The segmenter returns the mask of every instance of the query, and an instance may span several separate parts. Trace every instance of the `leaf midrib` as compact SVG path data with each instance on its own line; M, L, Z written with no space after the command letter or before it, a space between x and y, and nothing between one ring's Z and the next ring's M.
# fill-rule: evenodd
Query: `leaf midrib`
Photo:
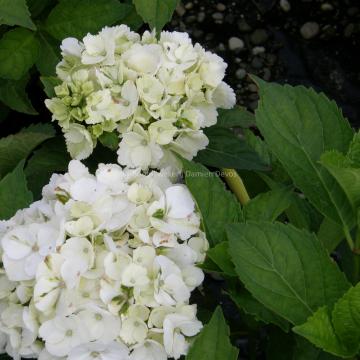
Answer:
M272 271L279 276L284 284L289 288L291 293L293 293L295 299L296 299L301 303L312 313L314 312L298 293L289 283L276 268L275 268L273 263L269 262L269 260L251 243L247 241L245 237L242 237L250 247L254 249L264 260L269 266L271 270ZM260 267L247 259L245 257L245 260L253 266L258 267ZM273 253L271 250L271 255L273 255ZM252 280L256 283L254 279ZM278 294L282 296L284 295L280 294ZM273 291L272 289L272 292L277 293ZM302 269L304 271L303 266ZM271 290L270 287L269 290Z
M8 51L10 50L13 52L20 51L24 50L21 48L23 48L34 40L34 36L31 34L27 33L25 37L22 37L22 41L21 39L16 39L10 38L11 41L10 42L11 44L15 43L20 44L15 48L10 47L6 46L2 48ZM5 40L8 42L9 41L9 37L8 36ZM17 41L14 41L15 40ZM6 57L7 59L7 56Z

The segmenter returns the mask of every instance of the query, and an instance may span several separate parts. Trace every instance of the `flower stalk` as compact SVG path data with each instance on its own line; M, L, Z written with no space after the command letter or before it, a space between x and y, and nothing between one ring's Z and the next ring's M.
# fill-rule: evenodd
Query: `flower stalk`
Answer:
M239 201L242 205L246 205L250 200L250 198L247 191L245 186L241 178L234 168L233 169L223 168L222 170L224 174L225 180L231 190L235 195L238 199Z

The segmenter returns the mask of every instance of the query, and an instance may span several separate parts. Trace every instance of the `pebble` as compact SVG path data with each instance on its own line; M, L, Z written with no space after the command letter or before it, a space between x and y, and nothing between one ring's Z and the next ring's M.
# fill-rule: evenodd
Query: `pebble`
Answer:
M249 104L249 108L252 110L256 110L258 106L258 100L254 101L253 101Z
M348 38L349 37L351 37L355 29L355 27L353 23L349 23L344 30L344 36Z
M332 4L328 3L323 3L321 6L321 10L325 12L328 11L332 11L334 8Z
M197 20L200 24L201 23L205 20L206 16L207 15L203 12L200 12L198 15Z
M254 93L257 92L258 89L256 85L254 84L250 84L249 83L248 88L249 91Z
M214 34L211 33L207 33L205 37L205 41L212 41L214 37Z
M261 46L257 46L252 49L252 53L253 55L257 55L261 54L265 52L265 47Z
M217 10L222 12L226 10L226 6L222 3L218 3L216 6Z
M267 41L268 37L266 30L262 29L256 29L251 35L250 39L253 44L258 45L262 44Z
M185 9L188 10L192 9L193 7L193 3L191 2L189 2L185 4Z
M237 51L243 49L245 45L243 40L237 37L231 37L228 42L228 46L231 51Z
M277 59L276 55L274 54L268 54L266 58L269 65L272 66L276 63Z
M243 19L238 22L238 27L241 32L248 32L252 30L248 23Z
M198 29L196 29L193 33L194 38L198 38L197 39L201 38L204 34L204 32L202 30Z
M185 18L185 22L190 24L196 22L197 18L195 15L191 15Z
M225 45L222 43L221 42L218 46L218 50L221 51L225 51L226 49Z
M214 20L221 21L223 20L223 14L219 12L215 12L212 16Z
M329 24L328 24L324 26L322 30L322 36L323 38L326 34L326 36L331 37L336 36L337 32L337 29Z
M288 0L280 0L280 5L281 9L285 12L289 12L291 9L291 5Z
M263 78L265 81L269 81L271 78L271 70L267 68L264 69Z
M241 79L245 78L247 74L246 70L245 70L241 68L237 70L235 74L236 78L241 80Z
M186 12L186 10L184 6L183 6L180 2L176 8L176 12L181 18Z
M301 27L300 32L304 39L311 39L318 35L320 28L319 24L315 22L307 22Z

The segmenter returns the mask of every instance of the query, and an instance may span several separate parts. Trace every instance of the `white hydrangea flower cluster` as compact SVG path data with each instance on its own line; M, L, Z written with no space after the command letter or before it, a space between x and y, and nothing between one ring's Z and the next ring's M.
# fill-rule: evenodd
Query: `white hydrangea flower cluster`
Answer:
M43 190L43 198L26 209L18 211L12 219L0 223L1 252L3 265L0 271L0 353L6 352L15 359L26 358L50 359L155 360L177 359L187 353L191 340L203 327L196 317L196 305L189 305L190 293L203 282L204 274L198 266L204 259L209 244L200 228L200 218L191 195L183 184L174 184L161 172L152 171L147 175L142 174L140 169L124 169L114 164L100 164L94 176L80 161L72 160L65 175L53 175L50 182Z
M227 64L218 56L205 50L198 44L193 45L187 33L163 31L158 41L154 33L145 32L142 37L124 25L112 27L106 27L96 35L87 34L81 42L74 38L68 38L63 41L61 47L63 59L57 66L57 74L62 83L55 87L56 97L46 100L46 105L53 114L53 120L58 121L65 135L68 150L73 158L80 160L87 158L92 152L100 136L107 132L117 132L121 139L118 151L118 162L125 166L142 169L172 167L178 163L173 153L177 153L190 160L202 149L208 145L208 139L201 129L217 124L217 108L232 108L236 101L234 91L223 81Z

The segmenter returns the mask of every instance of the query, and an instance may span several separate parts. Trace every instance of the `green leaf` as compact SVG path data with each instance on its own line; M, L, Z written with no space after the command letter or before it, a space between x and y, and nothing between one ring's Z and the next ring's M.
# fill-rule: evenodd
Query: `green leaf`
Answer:
M61 80L57 77L53 76L47 76L49 77L43 76L41 76L40 79L44 87L44 91L49 98L51 98L55 96L56 95L54 89L57 85L61 84Z
M336 151L328 151L323 154L320 161L322 165L328 169L328 170L334 177L340 185L347 196L350 202L355 210L360 204L360 167L355 167L347 157L340 153Z
M242 132L244 132L244 138L245 140L254 151L258 154L260 158L266 165L270 165L272 161L268 146L267 145L260 137L255 135L250 129L246 129Z
M20 80L33 65L37 60L39 53L39 44L34 33L28 30L20 28L16 28L7 32L6 32L0 40L0 77L15 80Z
M0 24L13 25L17 25L28 28L32 30L36 30L36 25L31 21L30 13L25 0L0 0Z
M257 222L249 222L245 224L228 225L227 232L230 243L230 251L238 276L245 286L255 298L271 310L294 324L301 324L322 305L331 305L349 288L349 284L344 275L330 258L319 240L312 234L289 225L279 223Z
M29 10L33 18L35 18L37 17L47 8L54 5L57 2L53 0L27 0L27 5L28 3Z
M336 248L344 238L344 234L342 228L336 223L330 219L326 218L324 218L324 219L320 226L317 236L319 239L324 245L324 246L328 251L330 253L336 249Z
M351 143L350 144L347 155L347 158L351 161L354 166L359 168L360 166L360 131L356 133L355 133L354 137Z
M220 180L216 174L212 173L202 165L182 159L183 163L183 169L185 176L185 181L194 198L201 213L209 241L213 246L225 240L226 240L225 227L229 224L235 223L242 220L242 214L240 206L237 200L233 194L225 189L225 184Z
M215 246L215 247L209 249L207 253L207 255L223 272L225 274L229 276L237 276L234 266L232 262L231 257L228 251L229 247L229 245L227 241L223 241Z
M360 347L360 283L350 289L334 306L332 313L332 322L337 336L348 349L355 349L358 354Z
M232 128L234 127L247 128L255 125L255 115L248 111L243 107L237 106L232 109L218 109L218 120L216 125L217 127Z
M260 95L259 107L256 113L256 122L270 149L280 161L297 186L321 213L350 230L354 224L354 213L345 193L328 171L318 163L323 152L329 150L346 151L353 136L353 132L350 126L335 103L331 101L322 94L317 94L311 89L307 89L301 86L295 87L267 83L259 79L255 79L259 85Z
M36 147L46 140L52 138L55 134L54 129L48 125L38 125L30 127L24 131L0 139L0 178L13 169L22 159L26 159Z
M21 129L21 133L38 133L51 136L52 137L54 136L55 132L54 128L51 124L47 123L34 123L25 128Z
M0 220L12 218L11 217L15 214L18 209L24 208L31 204L33 200L32 193L28 190L27 185L26 178L23 169L24 163L23 159L16 167L13 171L5 176L0 182Z
M123 18L121 22L124 24L128 25L131 29L131 30L136 31L143 25L143 21L136 11L134 5L131 5L131 8L129 12L126 17Z
M31 103L26 92L26 86L29 79L28 74L22 79L17 81L11 80L2 80L0 83L0 100L2 102L13 110L31 115L37 115L38 113L34 108Z
M150 25L151 29L156 29L157 32L160 32L166 23L170 20L175 9L178 3L178 0L133 0L133 2L139 15L143 18L144 21Z
M99 141L105 146L114 151L118 149L119 143L119 135L114 132L105 132L99 137Z
M305 229L311 231L317 231L321 222L323 217L301 194L293 193L292 201L290 207L286 210L286 214L291 224L301 229Z
M291 204L293 197L291 190L284 188L280 188L275 190L272 190L266 193L262 193L258 195L247 203L243 210L244 210L244 215L246 220L273 221L277 219Z
M40 73L45 76L51 76L56 74L56 66L60 61L60 52L58 43L48 35L40 32L38 37L40 44L40 50L38 59L36 63L36 66Z
M208 257L206 257L205 261L201 264L200 264L197 266L206 272L210 272L217 273L220 275L224 275L223 271Z
M196 338L186 357L186 360L236 360L238 356L238 349L233 347L229 339L230 331L220 307L218 307L215 311L210 321Z
M293 330L296 333L304 337L317 346L324 349L324 350L337 355L341 355L345 357L349 357L355 354L343 347L341 343L337 337L332 326L331 319L331 315L329 311L328 307L324 306L319 309L313 316L309 317L306 323L302 325L294 327Z
M29 188L30 188L34 195L35 199L39 199L41 196L41 189L48 183L50 178L53 173L59 173L66 172L70 158L66 148L65 143L62 138L55 138L47 141L39 149L35 151L33 156L28 161L25 171L28 181Z
M288 219L291 224L301 229L305 229L311 231L317 231L323 218L323 217L307 200L303 195L296 192L292 192L292 197L290 206L287 208L285 212ZM259 175L268 186L271 190L276 190L289 188L293 184L290 185L286 179L279 180L275 180L266 174L260 172ZM277 178L274 175L274 171L271 171L271 176Z
M110 26L126 17L131 10L131 5L123 4L116 0L78 0L75 2L71 0L63 0L58 3L48 16L46 23L46 30L56 39L61 40L69 36L81 38L88 33L96 33L105 26Z
M260 321L266 324L274 324L278 326L286 332L289 331L289 323L281 317L273 312L267 308L253 297L245 288L240 290L230 290L228 294L240 310L241 309L246 313L253 316L258 321Z
M354 356L359 352L360 348L360 283L353 287L342 297L336 302L332 310L329 306L321 308L303 324L293 329L296 333L304 337L319 347L335 355L347 358Z
M199 152L195 160L205 165L220 168L230 168L252 170L269 170L268 166L263 162L255 151L243 140L238 137L229 129L216 127L213 127L206 130L206 134L209 139L209 144L206 149Z

